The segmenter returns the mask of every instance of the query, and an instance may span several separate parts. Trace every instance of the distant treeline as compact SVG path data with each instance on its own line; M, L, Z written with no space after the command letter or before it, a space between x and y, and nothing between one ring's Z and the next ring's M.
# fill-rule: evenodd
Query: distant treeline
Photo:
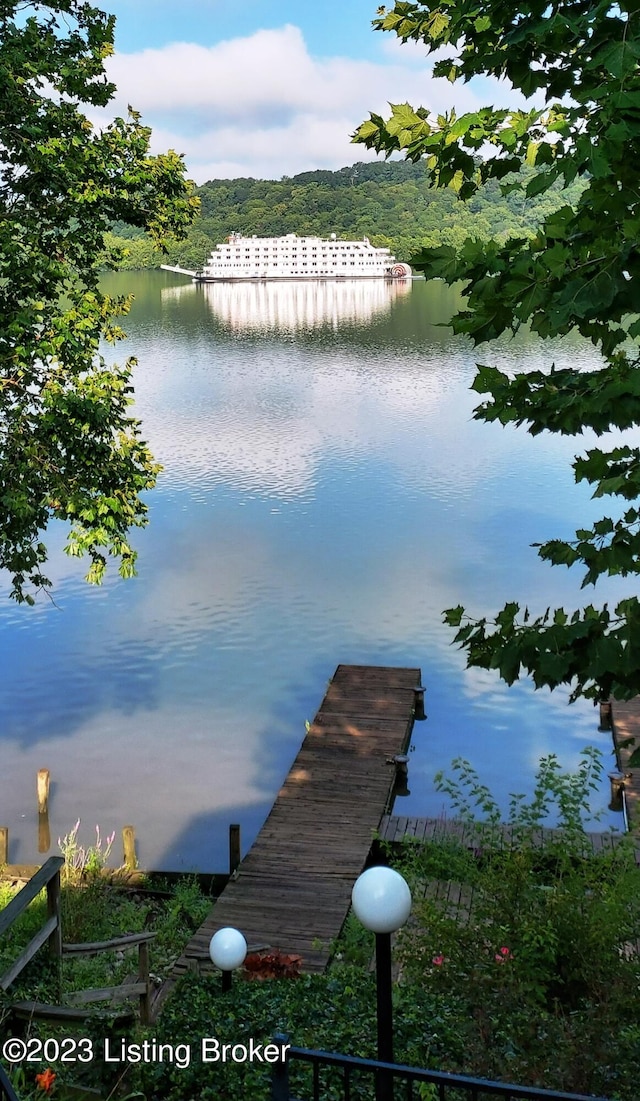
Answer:
M424 166L401 161L360 163L335 171L321 170L305 172L276 181L245 178L208 181L197 189L201 204L201 213L191 228L187 240L171 245L168 255L161 254L143 232L116 222L109 244L124 246L128 252L120 266L131 269L156 267L162 263L177 263L190 268L200 268L213 248L233 231L247 235L280 236L289 233L326 237L335 232L339 238L356 239L366 235L375 246L389 246L397 259L406 261L423 246L450 244L458 248L467 237L501 238L520 233L532 233L548 214L563 203L575 204L582 188L578 182L566 190L556 189L541 196L527 199L519 190L503 195L497 182L491 181L466 203L460 202L453 190L430 188Z

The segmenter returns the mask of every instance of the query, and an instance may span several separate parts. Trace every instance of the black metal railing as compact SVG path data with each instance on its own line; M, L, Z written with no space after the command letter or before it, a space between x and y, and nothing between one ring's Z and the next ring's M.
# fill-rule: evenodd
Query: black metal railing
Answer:
M380 1079L384 1078L386 1094L396 1101L415 1101L428 1095L419 1088L420 1084L431 1084L433 1101L483 1101L498 1097L506 1101L606 1101L606 1099L479 1079L465 1076L360 1058L289 1046L286 1037L279 1035L274 1040L280 1048L283 1057L273 1067L271 1101L300 1101L290 1093L289 1070L292 1061L311 1064L311 1093L304 1097L304 1101L324 1101L330 1092L332 1097L336 1097L336 1089L342 1086L341 1101L352 1101L363 1096L362 1089L365 1084L369 1087L364 1097L380 1096ZM327 1082L326 1068L335 1068L330 1087Z
M3 1101L20 1101L13 1087L9 1078L1 1063L0 1065L0 1098Z

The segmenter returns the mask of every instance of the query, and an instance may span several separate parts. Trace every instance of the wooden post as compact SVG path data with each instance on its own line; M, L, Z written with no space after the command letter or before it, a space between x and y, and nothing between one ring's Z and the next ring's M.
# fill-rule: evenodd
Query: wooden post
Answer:
M600 722L599 729L600 732L608 731L612 729L612 706L610 700L599 700L599 718Z
M145 991L140 994L139 1007L141 1024L146 1025L150 1024L150 998L149 975L149 950L148 941L144 941L139 944L139 956L138 975L139 981L145 984Z
M56 917L56 925L48 939L49 953L56 967L59 994L61 990L62 937L60 897L61 884L60 877L60 870L49 881L46 888L47 896L47 910L48 918Z
M50 773L48 769L39 769L37 776L37 787L38 809L39 814L44 814L48 813L48 805L50 781Z
M0 867L4 865L8 864L9 838L9 832L8 827L0 827Z
M420 684L414 687L414 719L418 721L427 719L424 708L424 700L425 688Z
M407 796L411 793L408 788L408 765L409 759L408 755L400 754L394 756L393 761L396 769L394 781L393 796Z
M49 817L48 813L39 813L38 818L38 849L39 853L47 853L51 846L50 830Z
M123 840L124 863L128 871L134 871L137 866L135 835L135 829L133 825L128 825L123 828L122 834Z
M241 862L240 824L231 824L229 827L229 873L232 877Z
M611 798L609 808L613 811L619 811L623 810L624 800L623 794L625 787L625 782L626 776L624 772L616 770L608 774L610 782L610 786Z

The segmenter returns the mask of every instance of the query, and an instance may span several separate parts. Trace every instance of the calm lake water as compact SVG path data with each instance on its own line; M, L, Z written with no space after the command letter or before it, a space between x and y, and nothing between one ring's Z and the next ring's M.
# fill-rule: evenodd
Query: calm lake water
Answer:
M47 766L52 774L51 831L53 843L81 817L80 840L134 823L143 868L225 870L228 823L241 822L244 852L255 838L338 662L421 666L429 721L415 726L409 773L410 795L395 803L398 814L439 814L446 804L433 785L433 774L459 755L468 758L505 806L512 791L529 792L539 756L556 751L565 767L574 768L585 744L599 745L612 763L610 735L599 733L592 704L567 705L567 694L534 692L527 681L507 688L494 675L466 670L440 612L460 602L477 614L492 613L515 596L533 609L582 603L578 575L539 563L531 542L569 534L600 513L583 487L574 484L569 461L577 442L472 421L474 360L521 369L573 362L591 368L598 363L592 348L577 338L551 345L525 335L478 351L443 327L457 303L455 290L425 282L197 287L165 272L115 274L107 280L109 291L137 295L117 357L136 354L137 413L164 472L150 499L150 526L136 535L140 576L127 583L114 576L100 589L84 585L82 565L63 555L64 531L55 525L49 533L56 606L44 599L32 610L0 602L0 824L9 826L13 862L37 859L36 771ZM607 782L593 808L607 808ZM607 812L604 822L622 827L620 817ZM606 585L609 599L625 588Z

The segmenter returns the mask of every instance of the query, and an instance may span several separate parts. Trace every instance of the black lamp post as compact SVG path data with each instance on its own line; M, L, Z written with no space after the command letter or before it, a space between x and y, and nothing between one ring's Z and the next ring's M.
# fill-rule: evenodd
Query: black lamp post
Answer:
M391 968L391 934L401 928L408 919L411 908L411 894L407 883L399 873L385 866L373 866L366 871L357 879L352 892L352 903L355 914L364 926L376 934L377 1037L379 1062L393 1063L392 975ZM389 1072L379 1072L376 1079L376 1101L393 1101L393 1078Z
M211 939L209 947L209 954L212 961L222 972L222 988L223 992L230 990L232 982L232 971L244 962L247 952L247 943L241 932L231 927L226 927L217 931Z

